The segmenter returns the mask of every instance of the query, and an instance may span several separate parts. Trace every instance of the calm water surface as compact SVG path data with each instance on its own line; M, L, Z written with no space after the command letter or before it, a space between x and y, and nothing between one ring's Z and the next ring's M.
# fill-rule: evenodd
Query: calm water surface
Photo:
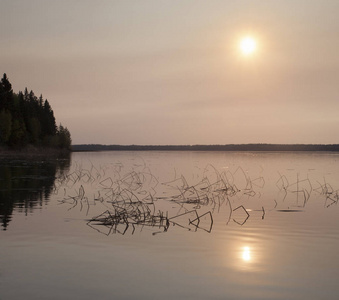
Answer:
M169 299L338 299L339 289L339 211L338 207L339 173L339 154L327 153L233 153L211 152L104 152L100 153L73 153L71 159L52 162L36 161L0 161L0 299Z

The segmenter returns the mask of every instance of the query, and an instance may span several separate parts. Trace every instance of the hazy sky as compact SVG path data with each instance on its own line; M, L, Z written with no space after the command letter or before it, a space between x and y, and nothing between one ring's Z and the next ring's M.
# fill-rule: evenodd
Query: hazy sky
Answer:
M211 144L248 143L339 143L339 1L319 0L244 1L208 0L123 0L119 1L59 0L0 0L0 72L7 74L15 92L27 88L48 99L54 111L57 122L67 126L72 135L73 144L86 143L120 144ZM249 35L256 39L257 49L253 55L243 56L239 49L240 38Z

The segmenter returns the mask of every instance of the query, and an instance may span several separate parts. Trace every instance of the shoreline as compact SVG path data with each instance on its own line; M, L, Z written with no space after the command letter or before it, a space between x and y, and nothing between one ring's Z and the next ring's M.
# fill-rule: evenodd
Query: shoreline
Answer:
M71 151L63 149L59 149L51 148L29 146L22 149L10 149L1 147L0 150L0 159L7 159L5 158L16 159L56 159L68 157L70 155Z

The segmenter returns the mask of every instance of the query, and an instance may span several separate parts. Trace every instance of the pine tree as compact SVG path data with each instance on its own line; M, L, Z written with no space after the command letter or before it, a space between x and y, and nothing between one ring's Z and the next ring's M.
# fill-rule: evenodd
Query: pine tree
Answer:
M4 109L10 111L11 109L11 105L13 93L12 86L7 77L6 72L5 74L4 72L3 77L1 80L1 89L0 87L1 92L0 111Z
M58 145L60 148L70 150L71 148L71 136L69 130L68 131L67 127L64 127L60 124L58 128L58 134L57 132L58 140Z

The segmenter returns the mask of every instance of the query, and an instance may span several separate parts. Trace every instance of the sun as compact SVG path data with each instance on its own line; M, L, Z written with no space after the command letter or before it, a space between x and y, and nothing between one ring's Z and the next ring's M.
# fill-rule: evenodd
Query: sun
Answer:
M241 39L240 44L240 49L243 55L248 56L252 54L256 51L257 45L256 40L253 38L249 36L248 36Z

